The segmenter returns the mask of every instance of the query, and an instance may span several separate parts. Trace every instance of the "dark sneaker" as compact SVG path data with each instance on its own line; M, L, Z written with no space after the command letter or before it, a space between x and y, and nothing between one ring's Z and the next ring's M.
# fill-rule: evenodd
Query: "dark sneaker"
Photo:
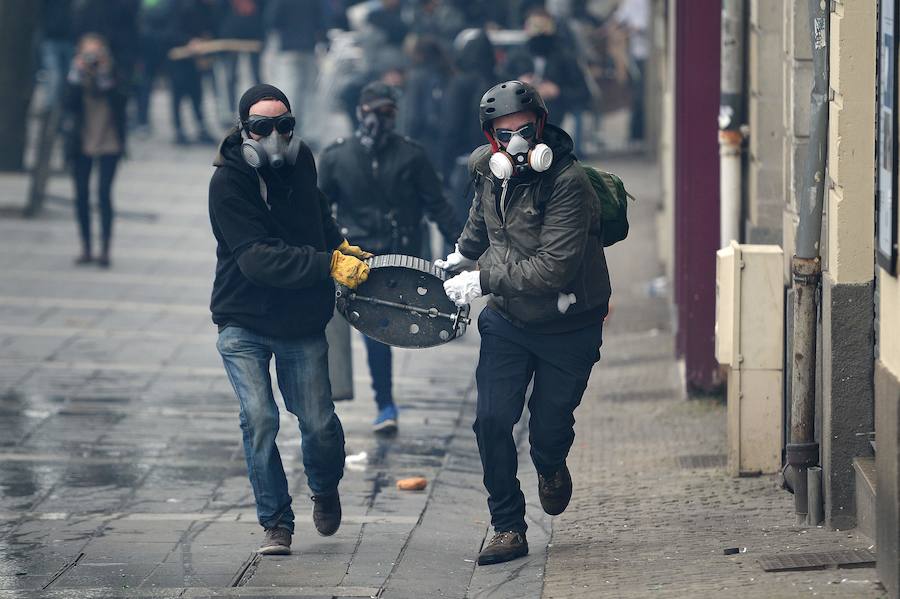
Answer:
M477 565L483 565L496 564L506 562L524 556L528 554L528 547L526 538L524 533L515 531L503 531L495 534L491 540L482 550L477 559Z
M265 529L265 539L261 546L258 548L257 553L263 555L288 555L291 553L290 544L291 546L292 533L285 528L281 527Z
M398 410L395 404L391 404L379 410L378 414L373 424L373 432L383 435L388 435L395 434L398 429Z
M545 512L550 515L558 515L565 511L571 498L572 492L572 480L567 466L565 464L554 474L546 477L538 474L538 489L541 504Z
M312 499L314 503L313 518L314 524L317 531L321 536L331 536L337 531L340 525L342 515L339 494L336 490L334 493L323 495L313 495Z

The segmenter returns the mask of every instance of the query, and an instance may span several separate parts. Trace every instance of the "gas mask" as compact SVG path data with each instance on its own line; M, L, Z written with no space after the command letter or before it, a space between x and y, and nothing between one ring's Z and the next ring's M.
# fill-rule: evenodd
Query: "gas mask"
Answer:
M257 141L251 138L246 132L242 130L243 141L241 145L241 153L247 164L255 169L259 169L267 165L277 169L286 165L295 165L301 143L300 137L292 134L287 140L282 134L275 131Z
M501 180L508 180L514 176L524 174L529 170L539 173L547 171L553 163L553 153L549 146L543 143L536 143L533 147L518 131L512 133L506 147L499 150L492 155L489 161L489 167L494 176ZM497 134L499 140L503 131L499 130Z
M394 131L396 124L396 117L393 111L381 111L375 110L364 112L361 108L357 108L357 116L359 123L357 134L361 144L369 151L380 146L389 134Z

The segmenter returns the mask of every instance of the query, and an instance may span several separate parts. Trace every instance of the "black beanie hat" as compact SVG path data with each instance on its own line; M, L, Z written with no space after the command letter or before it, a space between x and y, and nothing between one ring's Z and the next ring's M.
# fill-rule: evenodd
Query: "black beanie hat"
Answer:
M239 104L239 117L242 123L247 121L250 109L253 105L262 100L269 99L277 100L283 102L289 111L292 110L287 96L281 90L274 86L267 84L257 84L248 89L241 97Z

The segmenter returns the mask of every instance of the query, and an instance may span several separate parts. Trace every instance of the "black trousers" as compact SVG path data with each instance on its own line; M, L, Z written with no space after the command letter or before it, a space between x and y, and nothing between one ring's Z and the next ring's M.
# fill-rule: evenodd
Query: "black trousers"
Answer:
M189 59L173 60L169 62L169 70L171 86L172 115L174 128L176 132L183 135L182 122L180 108L184 98L189 98L198 127L201 131L205 130L203 103L202 77L193 60Z
M599 358L599 349L602 343L602 322L570 332L549 334L533 333L514 326L490 307L481 312L478 323L482 341L476 374L477 392L476 420L473 426L484 472L484 484L489 494L488 503L495 531L526 531L525 501L517 476L518 456L513 431L523 412L527 387L533 378L532 392L528 404L530 414L529 427L530 456L538 472L547 475L552 474L564 464L574 439L574 411L580 403L593 365Z
M108 251L112 233L112 225L114 214L112 203L111 189L120 155L107 155L94 158L79 153L74 159L72 164L76 199L76 214L83 250L90 254L92 241L91 226L90 193L90 179L93 163L97 162L99 166L98 204L100 213L101 235L101 248L104 252Z
M238 71L240 53L234 52L229 52L224 55L223 60L226 70L226 90L229 108L236 114L238 109L237 103L238 99L237 93ZM259 53L255 52L246 53L250 59L251 68L254 84L261 82L261 58Z

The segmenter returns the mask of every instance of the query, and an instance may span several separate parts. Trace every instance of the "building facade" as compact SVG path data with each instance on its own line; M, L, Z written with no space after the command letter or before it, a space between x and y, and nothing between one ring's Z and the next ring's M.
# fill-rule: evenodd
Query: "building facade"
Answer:
M889 17L900 14L897 0L832 0L827 23L810 21L808 1L744 0L743 7L745 121L742 131L741 243L779 245L783 250L785 307L785 441L790 425L792 330L791 259L795 252L799 194L805 193L803 178L810 139L810 94L813 87L812 43L828 43L828 90L827 159L820 254L822 273L818 303L815 436L819 444L825 526L836 531L857 528L876 542L879 576L892 597L900 596L900 350L900 282L896 273L897 203L897 119L892 100L897 97L896 22ZM696 249L680 232L681 223L719 217L707 198L679 181L687 168L705 161L708 169L717 170L719 161L708 158L718 143L708 135L717 123L698 125L683 120L704 107L708 119L709 93L718 96L719 68L701 61L689 68L684 58L709 49L699 37L716 34L717 28L699 13L720 8L723 4L670 0L656 11L658 30L666 32L657 42L667 68L660 69L663 93L663 124L658 151L662 165L664 194L658 225L671 250L661 255L674 286L678 332L691 339L714 337L715 325L687 316L698 291L709 299L709 288L680 272L688 260L697 265ZM701 364L713 354L712 343L685 347L685 363ZM717 221L702 230L720 244ZM701 180L707 191L716 178L709 173ZM708 268L701 268L692 277L710 277ZM690 367L685 367L688 391L692 389ZM714 250L705 248L714 262Z

